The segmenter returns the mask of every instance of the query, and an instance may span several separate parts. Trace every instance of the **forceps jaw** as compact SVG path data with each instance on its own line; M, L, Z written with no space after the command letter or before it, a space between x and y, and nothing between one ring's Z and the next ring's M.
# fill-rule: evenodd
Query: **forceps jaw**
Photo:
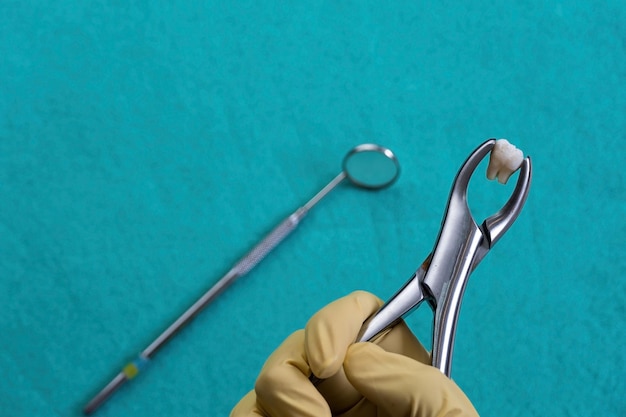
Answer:
M493 246L511 226L517 218L523 207L529 191L531 176L531 163L528 157L523 161L516 186L510 198L498 212L485 220L479 227L473 218L467 202L467 191L471 176L482 160L493 149L496 140L490 139L479 146L468 158L458 172L452 187L441 230L432 253L432 262L423 280L424 290L432 295L431 302L434 306L435 314L433 326L433 349L431 355L431 363L449 377L457 322L462 299L470 274Z
M520 170L519 176L514 190L511 196L504 206L495 214L486 219L483 223L482 229L489 241L491 247L499 240L515 221L519 215L527 199L530 187L532 174L532 166L530 157L526 157L523 161Z
M454 180L440 231L433 250L417 271L401 289L382 306L380 310L365 322L356 340L358 342L374 340L426 300L434 312L431 364L446 375L450 376L456 326L462 299L470 274L493 246L510 227L517 218L527 198L531 177L531 163L528 157L523 161L517 183L512 195L502 208L495 214L489 217L479 226L472 216L467 201L467 191L471 177L477 167L493 148L496 143L495 139L490 139L479 146L465 161Z
M478 166L494 147L496 140L491 139L484 142L471 153L459 170L453 182L442 222L441 228L432 253L432 261L424 279L424 284L434 299L435 306L440 305L447 294L447 290L456 277L467 272L462 269L467 269L467 257L473 257L477 247L468 244L476 237L484 238L483 233L474 219L470 211L467 200L467 193L471 177ZM486 245L487 250L491 247ZM465 268L461 267L466 264ZM483 243L481 239L479 243Z
M424 285L432 296L436 305L441 304L447 289L458 275L471 273L486 254L513 224L519 215L526 201L530 187L532 173L530 157L526 157L522 163L516 185L509 199L499 211L482 222L480 228L471 213L467 199L467 193L470 179L476 168L494 147L496 140L491 138L482 144L469 156L460 169L453 183L439 234L432 252L432 263L424 278ZM467 266L468 256L472 262Z

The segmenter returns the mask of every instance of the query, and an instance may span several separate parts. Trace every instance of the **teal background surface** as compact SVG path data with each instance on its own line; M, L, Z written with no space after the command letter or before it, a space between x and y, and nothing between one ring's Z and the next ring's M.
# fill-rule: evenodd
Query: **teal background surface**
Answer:
M452 374L483 416L626 416L626 255L626 190L624 178L626 131L626 5L621 1L585 2L535 1L262 2L3 0L0 6L0 416L79 416L86 401L280 220L303 203L339 172L342 156L357 143L376 142L394 149L404 170L394 187L374 193L343 185L312 211L299 229L252 272L229 289L154 359L153 365L100 409L98 416L224 416L251 387L265 359L288 334L301 327L322 305L359 288L387 298L412 274L433 246L453 178L466 156L488 137L506 137L533 158L534 176L530 197L520 218L473 274L463 302ZM485 181L482 167L472 184L469 201L478 220L498 209L512 188ZM424 310L408 320L418 334L428 334L430 315Z

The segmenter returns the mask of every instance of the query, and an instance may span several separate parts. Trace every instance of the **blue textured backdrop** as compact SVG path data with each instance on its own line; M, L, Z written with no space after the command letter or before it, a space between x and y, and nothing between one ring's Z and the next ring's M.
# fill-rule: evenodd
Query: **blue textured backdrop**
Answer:
M402 178L392 188L374 194L343 186L313 211L302 227L246 278L237 283L162 352L148 371L118 394L100 412L101 416L225 415L251 386L264 360L281 340L324 304L355 289L366 289L386 298L415 270L434 242L453 176L467 154L487 137L507 137L532 156L535 170L531 195L521 218L472 276L461 313L453 375L483 416L625 415L626 277L626 191L624 179L626 127L626 7L622 1L584 2L533 1L427 2L285 2L25 1L0 1L0 381L1 416L77 416L89 397L224 272L274 224L306 200L338 172L344 152L360 142L378 142L394 149L403 164ZM497 208L510 189L479 181L471 201L479 217ZM418 334L424 331L428 315L410 319Z

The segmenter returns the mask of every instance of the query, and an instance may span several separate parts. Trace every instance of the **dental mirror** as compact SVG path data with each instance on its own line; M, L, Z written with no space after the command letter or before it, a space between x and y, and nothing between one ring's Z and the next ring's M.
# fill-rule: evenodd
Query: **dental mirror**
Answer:
M372 190L380 189L390 185L396 180L400 172L400 167L398 161L391 150L375 144L361 144L349 151L343 161L342 171L310 200L286 218L267 235L201 297L177 319L131 362L126 365L86 406L83 411L88 415L92 413L126 382L137 376L159 350L170 340L203 309L231 284L238 278L246 274L254 267L295 229L311 208L338 185L347 179L353 184L359 187Z
M390 185L396 180L400 173L400 169L398 161L394 154L389 149L373 144L362 144L351 150L345 157L343 161L343 170L349 180L357 186L369 189L378 189L386 187Z

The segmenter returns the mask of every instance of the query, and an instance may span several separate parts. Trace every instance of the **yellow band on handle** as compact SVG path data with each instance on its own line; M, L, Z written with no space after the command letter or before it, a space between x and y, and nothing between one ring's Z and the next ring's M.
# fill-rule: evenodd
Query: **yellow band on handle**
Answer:
M136 363L131 362L124 367L122 371L127 378L128 379L132 379L138 375L139 373L139 368L134 364Z
M141 355L133 361L127 364L122 370L122 372L129 380L134 378L145 368L149 361L149 359Z

